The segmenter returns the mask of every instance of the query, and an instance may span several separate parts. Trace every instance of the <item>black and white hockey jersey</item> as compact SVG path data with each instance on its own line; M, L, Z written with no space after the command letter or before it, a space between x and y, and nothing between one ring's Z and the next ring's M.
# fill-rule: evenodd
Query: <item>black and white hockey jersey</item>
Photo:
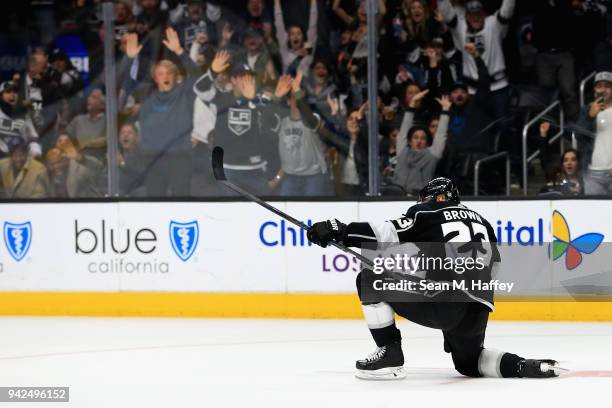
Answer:
M24 111L13 110L10 106L0 101L0 154L8 154L12 146L22 142L35 142L38 138L35 128L30 116Z
M237 170L253 170L265 168L266 163L263 156L264 149L270 142L266 138L266 133L261 131L260 114L265 105L261 95L252 100L244 98L237 98L232 92L218 89L215 85L215 75L211 69L194 84L194 90L199 98L209 105L216 119L215 127L213 131L214 145L225 148L225 168Z
M370 223L352 223L348 225L347 238L342 242L348 246L367 248L406 243L412 243L418 247L420 256L432 258L449 259L460 257L479 258L482 268L472 268L468 271L457 272L457 267L450 270L432 262L432 266L424 270L426 279L437 282L464 281L465 289L460 291L468 298L481 303L493 310L493 290L481 283L490 283L501 260L494 231L489 222L476 212L463 205L449 202L416 204L403 217L377 225Z

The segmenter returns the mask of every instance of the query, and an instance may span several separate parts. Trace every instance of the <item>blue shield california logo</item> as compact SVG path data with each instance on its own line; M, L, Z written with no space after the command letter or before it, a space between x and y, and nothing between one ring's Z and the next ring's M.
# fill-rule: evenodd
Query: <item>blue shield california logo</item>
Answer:
M169 229L171 245L177 256L184 262L191 258L195 251L199 237L199 226L197 221L194 221L186 223L182 223L171 221Z
M11 256L18 262L24 258L29 250L32 239L32 226L30 222L18 224L8 222L4 222L4 238L5 244Z

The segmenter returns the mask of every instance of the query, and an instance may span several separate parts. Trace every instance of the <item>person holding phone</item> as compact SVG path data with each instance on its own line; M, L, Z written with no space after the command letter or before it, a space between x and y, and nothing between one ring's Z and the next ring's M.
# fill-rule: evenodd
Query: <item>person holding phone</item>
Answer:
M585 195L612 195L612 127L609 123L612 123L612 93L612 72L604 71L596 74L594 88L595 100L587 107L583 111L578 125L581 135L579 146L582 150L589 151L592 144L592 153L585 182Z

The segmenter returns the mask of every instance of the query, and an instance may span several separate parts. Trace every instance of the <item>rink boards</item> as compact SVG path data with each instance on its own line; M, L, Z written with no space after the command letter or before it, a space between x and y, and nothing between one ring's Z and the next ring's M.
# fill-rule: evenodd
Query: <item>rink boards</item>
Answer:
M333 248L321 249L308 243L304 233L278 217L251 203L235 202L110 202L106 203L26 203L4 204L0 221L4 241L0 246L0 314L13 315L171 316L356 318L362 316L354 289L359 266L357 261ZM500 319L588 320L612 320L612 275L612 255L606 243L612 235L612 200L533 200L529 201L477 201L465 203L489 220L509 254L504 259L503 278L520 280L520 291L498 298L494 317ZM306 223L334 217L346 222L358 220L376 222L398 217L406 211L411 202L275 202L276 206ZM553 239L551 224L554 211L561 214L572 241L587 234L602 234L604 242L590 253L582 253L579 266L568 269L566 253L554 261L549 256L548 248Z

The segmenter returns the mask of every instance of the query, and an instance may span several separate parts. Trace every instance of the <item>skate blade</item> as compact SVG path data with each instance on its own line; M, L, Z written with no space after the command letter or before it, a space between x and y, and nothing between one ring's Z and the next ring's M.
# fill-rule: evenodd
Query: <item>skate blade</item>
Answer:
M541 372L552 371L554 372L556 376L558 376L563 373L569 372L570 370L566 368L555 365L551 365L546 363L542 363L540 367Z
M407 374L402 367L390 367L377 370L356 370L355 377L359 379L366 380L381 381L400 380L406 378Z

